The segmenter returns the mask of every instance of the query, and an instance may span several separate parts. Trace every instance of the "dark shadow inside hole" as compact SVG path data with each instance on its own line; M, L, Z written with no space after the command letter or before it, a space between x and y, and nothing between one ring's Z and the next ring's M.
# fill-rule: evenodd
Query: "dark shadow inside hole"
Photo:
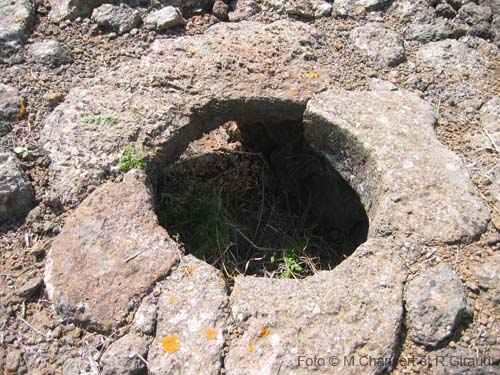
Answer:
M155 189L156 208L161 225L172 235L178 235L186 251L219 268L230 278L241 274L285 278L302 278L323 269L332 269L346 258L366 239L368 231L368 218L358 196L325 159L313 151L304 140L302 122L247 123L229 122L196 141L192 142L177 161L163 168L156 178Z

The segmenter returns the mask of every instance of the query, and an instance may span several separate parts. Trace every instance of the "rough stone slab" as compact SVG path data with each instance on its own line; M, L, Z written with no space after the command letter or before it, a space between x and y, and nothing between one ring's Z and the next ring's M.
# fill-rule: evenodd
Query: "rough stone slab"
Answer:
M119 183L109 182L98 189L88 197L68 219L62 231L54 241L48 255L45 273L45 282L48 293L60 317L66 320L80 322L96 329L107 330L123 324L129 312L133 311L156 282L166 276L170 269L178 260L179 252L176 244L159 224L153 208L152 197L146 184L144 171L133 170L124 176L123 182Z
M30 32L33 24L34 10L33 2L29 0L0 0L0 52L4 49L18 48L22 45Z
M19 166L16 157L9 153L0 153L0 223L24 218L25 216L33 206L34 191L28 179Z
M64 203L75 204L84 196L89 185L96 185L117 172L119 156L125 146L132 145L152 148L161 147L162 156L178 153L192 140L230 120L247 121L275 121L300 120L308 98L326 88L329 83L329 69L320 66L310 58L318 45L315 28L301 22L280 21L267 25L245 21L237 23L220 23L212 27L203 35L181 37L165 41L155 41L148 55L139 61L133 61L116 71L100 73L97 79L88 81L70 91L65 100L47 119L42 134L42 142L52 161L50 168L51 186ZM117 116L121 121L111 127L83 123L80 119L94 114L109 114ZM313 71L316 78L309 77Z
M405 61L406 57L402 39L396 31L380 23L371 22L356 28L350 33L350 38L353 44L367 56L371 58L376 62L384 66L395 66Z
M151 372L155 374L216 375L220 373L222 361L223 349L228 327L228 292L220 271L189 254L181 262L176 270L164 281L161 295L158 304L158 325L155 339L151 345L148 357ZM172 346L170 352L165 352L162 341L166 336L179 346Z
M492 143L494 143L494 147L497 151L500 150L500 97L496 96L490 100L482 106L481 111L481 123L484 129L488 134Z
M332 271L319 273L303 280L283 280L249 277L237 277L231 299L232 315L239 330L244 333L232 340L225 361L225 370L227 375L266 374L280 373L293 375L302 374L379 374L392 366L370 367L359 367L360 356L370 356L380 358L390 358L394 356L403 319L403 285L406 275L401 258L397 255L398 250L391 243L380 240L364 243L347 259ZM327 361L332 356L338 356L340 360L339 366L307 366L298 360L301 355L309 358L322 357ZM354 358L354 365L345 366L344 358Z
M304 116L306 123L305 135L310 144L325 156L358 193L368 213L370 221L370 236L382 236L399 233L426 242L453 242L476 238L484 231L489 220L489 212L472 183L459 157L437 141L433 127L435 121L433 108L415 94L408 91L386 91L382 89L371 91L348 91L337 89L317 95L309 102Z
M8 85L0 84L0 136L2 136L9 132L10 129L9 124L11 122L17 120L20 110L20 104L23 99L17 89Z
M438 345L451 336L460 323L472 316L473 311L472 306L468 298L463 284L454 271L451 265L443 263L418 275L408 283L407 291L406 306L410 323L409 327L412 340L418 343L434 347Z

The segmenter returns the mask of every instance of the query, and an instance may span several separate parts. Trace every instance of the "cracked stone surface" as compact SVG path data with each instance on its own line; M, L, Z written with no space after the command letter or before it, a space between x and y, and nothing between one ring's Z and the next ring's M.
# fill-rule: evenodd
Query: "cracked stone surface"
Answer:
M222 366L222 355L228 328L229 318L228 304L229 300L227 287L220 271L193 256L189 255L182 259L176 270L163 283L161 295L158 302L158 325L155 338L151 346L148 356L151 372L155 374L198 374L215 375L219 374ZM170 350L163 347L165 338L172 340Z
M389 358L394 355L403 317L402 296L405 274L402 261L397 254L398 250L391 242L383 240L373 240L361 245L349 258L332 271L319 273L304 280L280 280L250 277L237 277L231 299L231 313L237 325L244 333L231 341L229 352L225 360L225 370L228 375L263 374L276 374L280 367L283 374L308 374L312 372L320 374L378 374L384 369L374 367L344 366L343 359L338 367L320 366L309 368L297 360L300 355L308 357L353 356L359 365L359 356L368 356Z
M158 223L153 207L151 194L145 182L145 174L141 171L132 171L125 175L121 183L109 182L98 189L81 204L67 221L61 233L53 243L48 256L45 274L45 283L50 297L59 316L66 320L79 322L99 330L108 330L124 324L128 315L160 278L165 277L173 265L177 263L179 254L176 244Z
M472 183L459 157L438 142L433 129L434 121L434 110L415 94L402 90L393 92L382 88L372 91L360 92L333 90L318 95L309 101L305 115L306 127L305 135L310 144L327 157L336 169L356 190L369 213L371 236L383 236L398 233L426 242L451 242L476 238L484 231L489 220L489 213Z

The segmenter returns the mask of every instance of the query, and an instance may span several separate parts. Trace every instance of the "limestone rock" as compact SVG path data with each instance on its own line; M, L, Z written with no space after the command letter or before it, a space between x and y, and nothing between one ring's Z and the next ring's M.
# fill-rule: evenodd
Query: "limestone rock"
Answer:
M372 22L354 29L351 33L350 38L355 46L359 49L366 55L374 60L378 63L385 66L396 66L406 60L403 41L397 32L382 24Z
M332 374L333 366L335 374L377 374L391 369L390 362L380 366L359 366L360 356L370 356L374 358L393 358L403 320L402 291L405 274L401 258L395 255L394 244L382 240L368 242L362 245L347 259L332 271L319 273L303 280L285 280L249 277L237 277L231 297L231 310L239 335L233 338L224 363L227 375L280 374ZM322 357L327 365L307 367L304 361L300 362L300 357ZM331 356L339 356L337 366L327 363ZM351 358L353 365L348 365Z
M488 257L484 259L484 262L471 267L472 275L477 279L479 286L483 289L485 289L487 294L494 303L500 304L500 255L496 254Z
M166 276L170 269L178 260L178 252L177 245L159 225L153 208L152 197L145 181L144 171L133 170L124 176L123 182L117 183L109 182L95 191L84 201L67 221L62 231L54 241L48 255L45 273L45 282L48 293L58 314L65 320L80 322L101 330L108 330L123 324L128 314L136 308L140 301L151 289L156 281Z
M34 43L30 47L28 53L30 60L36 63L56 67L60 65L72 63L73 59L70 52L68 48L64 46L60 43L54 40L45 40L43 41Z
M104 353L100 362L102 367L102 371L103 375L136 375L146 373L146 364L137 356L140 355L144 359L147 355L149 345L147 340L141 336L130 332L112 343L108 349Z
M19 167L16 157L9 153L0 153L0 223L13 220L23 219L28 212L33 206L34 191L28 179Z
M391 91L380 88L373 91L358 91L332 90L316 96L309 101L304 118L306 122L305 137L313 147L327 158L334 167L358 193L370 219L370 236L383 236L400 233L423 242L433 241L452 242L476 238L484 231L489 220L489 211L485 206L458 156L439 143L434 132L434 110L416 94L403 90Z
M184 25L186 21L183 17L181 11L177 8L170 6L168 6L161 9L150 14L144 20L146 28L155 29L159 31L163 31L174 27Z
M128 32L134 28L138 27L142 20L139 12L138 11L124 5L118 6L110 4L104 4L97 8L92 13L92 20L98 24L102 28L111 30L118 33L120 35Z
M33 27L34 9L33 2L29 0L0 0L0 52L5 49L17 48L22 45Z
M9 123L13 121L17 120L20 110L20 104L23 99L17 89L8 85L0 84L0 136L2 136L9 132L10 128Z
M490 100L482 106L481 111L481 123L484 129L490 137L490 141L494 143L494 148L500 151L500 97L496 96Z
M467 297L464 286L450 265L442 264L428 270L417 276L408 283L406 306L410 323L410 332L412 340L418 343L435 347L451 336L459 324L471 317L473 312L471 304Z
M221 358L228 327L228 314L226 310L229 301L225 284L220 271L188 254L181 262L178 267L164 282L161 295L158 304L158 324L156 337L151 346L148 356L151 372L161 374L195 374L216 375L220 373L222 363Z

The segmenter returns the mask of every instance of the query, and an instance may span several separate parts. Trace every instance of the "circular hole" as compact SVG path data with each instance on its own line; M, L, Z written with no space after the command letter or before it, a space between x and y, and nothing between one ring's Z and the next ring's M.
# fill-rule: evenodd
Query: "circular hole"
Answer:
M368 218L358 196L326 160L309 147L303 136L303 125L301 121L257 122L246 124L230 121L189 144L177 160L165 166L154 176L155 204L159 220L173 238L177 236L186 251L217 267L230 279L240 274L280 278L303 278L321 270L332 269L346 258L366 239L368 231Z

